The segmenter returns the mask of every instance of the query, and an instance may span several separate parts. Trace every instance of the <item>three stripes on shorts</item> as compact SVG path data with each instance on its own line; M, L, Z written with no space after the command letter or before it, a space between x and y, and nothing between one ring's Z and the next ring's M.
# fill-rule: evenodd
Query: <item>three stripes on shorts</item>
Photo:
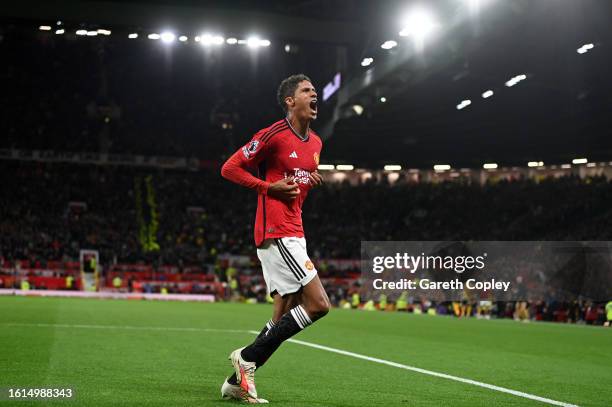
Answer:
M286 247L280 238L276 238L275 241L277 245L279 251L285 262L296 278L299 281L306 277L306 272L302 269Z

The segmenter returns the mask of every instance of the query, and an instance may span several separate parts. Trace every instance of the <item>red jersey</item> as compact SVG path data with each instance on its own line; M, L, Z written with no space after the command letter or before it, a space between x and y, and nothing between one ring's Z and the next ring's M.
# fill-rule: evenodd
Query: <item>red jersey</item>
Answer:
M229 180L258 191L258 204L254 230L255 242L258 247L267 239L285 237L304 237L301 214L303 204L311 187L310 176L318 167L322 143L321 139L311 129L305 140L295 133L285 118L257 132L249 142L230 157L222 169L222 175ZM267 185L292 175L300 190L300 194L290 202L283 202L267 195ZM258 178L245 171L246 167L257 169Z

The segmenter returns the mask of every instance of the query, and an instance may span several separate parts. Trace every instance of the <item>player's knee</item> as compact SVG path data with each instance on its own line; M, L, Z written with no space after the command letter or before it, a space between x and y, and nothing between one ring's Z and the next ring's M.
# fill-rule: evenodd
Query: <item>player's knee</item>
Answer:
M310 303L308 308L308 312L312 320L314 321L323 317L328 313L331 307L329 300L326 296L323 296L314 301Z
M318 312L318 317L317 319L321 318L328 314L328 313L330 310L331 306L327 297L321 306Z

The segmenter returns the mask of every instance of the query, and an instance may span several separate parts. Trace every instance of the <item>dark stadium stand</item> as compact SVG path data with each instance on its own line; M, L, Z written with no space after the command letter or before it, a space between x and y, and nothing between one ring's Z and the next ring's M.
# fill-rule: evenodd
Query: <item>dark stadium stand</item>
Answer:
M92 245L100 249L102 262L135 262L151 260L164 264L199 264L211 262L211 251L251 256L254 247L252 232L255 196L224 181L216 171L197 171L150 170L126 167L32 162L0 160L2 184L8 193L2 195L2 245L4 258L40 260L78 259L79 250ZM359 258L360 240L605 240L612 237L612 208L608 205L612 197L612 184L604 178L565 177L537 182L530 179L479 185L454 182L410 184L399 182L393 185L369 181L356 186L334 183L312 192L303 218L314 258L345 259ZM136 209L135 181L151 174L159 212L159 231L156 235L161 249L153 254L145 252L139 244ZM70 204L85 203L86 209Z

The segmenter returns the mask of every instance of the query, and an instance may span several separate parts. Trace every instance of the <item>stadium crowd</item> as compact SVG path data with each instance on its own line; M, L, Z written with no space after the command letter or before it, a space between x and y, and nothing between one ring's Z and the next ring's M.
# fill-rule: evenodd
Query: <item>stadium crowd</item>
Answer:
M0 176L4 192L0 198L2 217L0 223L2 255L6 258L45 260L78 259L79 249L95 248L101 252L101 262L126 262L155 261L161 264L194 264L209 261L210 252L253 255L252 228L256 199L254 194L226 182L214 171L147 170L138 168L3 160L0 164ZM587 178L568 177L541 181L525 180L481 185L457 183L384 184L370 181L357 185L330 183L311 194L304 208L304 224L313 258L340 259L359 259L361 240L608 240L612 238L612 184L604 178ZM159 250L146 252L139 243L136 184L150 174L159 217L159 227L156 234Z
M206 170L199 171L150 169L123 166L52 163L12 160L0 160L0 179L4 191L0 198L0 260L4 265L20 260L22 264L44 268L47 262L76 262L81 249L99 250L101 266L108 268L115 264L148 264L155 268L171 265L178 270L194 266L226 283L236 279L236 288L243 296L265 301L263 285L258 279L252 234L256 196L223 180L216 171ZM612 184L604 178L587 178L568 177L536 181L530 179L481 185L452 182L415 184L400 181L394 185L370 181L357 185L329 183L311 194L304 211L304 220L311 256L319 261L320 272L335 303L339 304L360 289L353 281L359 276L357 267L341 271L325 265L328 260L359 259L361 240L610 240L612 232ZM153 240L158 247L152 250L142 245L141 224L151 225L151 209L144 192L147 177L150 181L158 223ZM245 268L220 259L222 255L247 256L253 260ZM169 290L179 292L177 284L167 284ZM587 315L585 302L578 315Z

